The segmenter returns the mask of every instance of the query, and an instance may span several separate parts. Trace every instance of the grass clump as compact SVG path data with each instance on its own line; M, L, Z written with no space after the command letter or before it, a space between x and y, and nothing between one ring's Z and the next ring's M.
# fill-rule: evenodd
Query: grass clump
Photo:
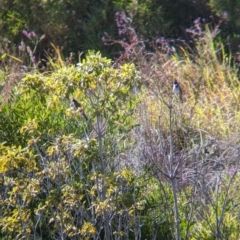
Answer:
M204 40L199 42L196 48L196 52L192 54L182 49L181 54L184 58L176 54L167 59L160 53L157 55L157 59L152 67L152 72L149 80L150 82L146 96L144 105L147 110L145 109L148 120L152 126L160 126L166 129L168 128L168 106L172 104L176 115L176 121L183 130L191 129L201 132L205 135L218 137L225 140L231 138L233 134L239 132L239 116L240 86L238 78L238 73L237 69L231 66L226 53L224 51L224 46L220 44L214 43L213 38L209 31L205 33ZM182 95L183 99L183 103L180 102L178 97L172 93L172 85L175 79L178 81L183 91Z

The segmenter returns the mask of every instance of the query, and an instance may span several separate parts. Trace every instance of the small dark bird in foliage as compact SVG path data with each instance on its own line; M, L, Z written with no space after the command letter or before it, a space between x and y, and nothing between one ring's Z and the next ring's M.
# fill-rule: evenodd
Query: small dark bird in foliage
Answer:
M88 119L83 109L81 104L75 99L73 97L72 101L75 107L75 108L79 109L80 112L87 122L88 120Z
M180 101L183 102L182 97L182 90L178 82L175 80L173 84L173 90L175 94L179 94Z

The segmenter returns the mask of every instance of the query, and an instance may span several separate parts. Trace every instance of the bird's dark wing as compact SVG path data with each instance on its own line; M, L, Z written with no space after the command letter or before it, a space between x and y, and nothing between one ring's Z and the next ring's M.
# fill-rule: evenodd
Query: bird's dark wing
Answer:
M73 98L72 101L74 105L76 108L80 108L81 106L81 105L77 100Z
M83 109L81 104L75 99L73 97L72 101L75 107L80 109L80 111L82 115L85 119L87 122L88 120L88 118L85 113Z

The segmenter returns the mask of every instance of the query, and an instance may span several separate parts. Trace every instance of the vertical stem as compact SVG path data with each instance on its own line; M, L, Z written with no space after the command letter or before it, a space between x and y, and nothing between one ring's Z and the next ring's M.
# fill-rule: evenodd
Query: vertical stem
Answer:
M180 227L180 221L179 217L178 204L176 190L177 192L175 183L176 179L174 178L172 179L171 180L171 184L173 193L174 201L174 212L175 228L176 234L175 239L177 240L181 240Z
M97 118L97 129L98 141L99 145L98 148L99 154L100 164L101 172L104 176L105 174L105 166L103 156L103 141L102 136L103 138L102 133L102 121L101 116L98 115Z
M101 172L102 176L101 185L102 188L100 192L100 199L101 201L105 201L106 200L106 196L105 175L106 172L103 154L103 142L102 123L102 119L100 115L98 115L97 118L97 129L98 141L99 145L98 147L100 164ZM103 239L107 240L110 240L110 235L109 220L108 211L104 209L103 212L103 221L105 238Z
M170 126L169 124L170 132L170 172L169 174L171 180L173 177L173 153L174 149L173 134L172 118L172 105L169 106L170 124L169 122Z
M174 213L175 229L176 233L175 234L175 239L177 240L181 240L180 227L179 211L178 206L177 196L176 181L176 176L173 169L174 151L174 146L173 133L172 114L172 105L169 106L170 124L170 163L170 173L169 173L171 184L174 200Z

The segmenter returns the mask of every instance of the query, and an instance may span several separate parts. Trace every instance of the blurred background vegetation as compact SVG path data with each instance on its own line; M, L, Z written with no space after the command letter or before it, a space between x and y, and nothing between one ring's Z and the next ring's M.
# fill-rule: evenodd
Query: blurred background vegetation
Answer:
M239 48L240 39L239 18L240 1L218 0L62 0L0 0L0 203L0 239L117 239L162 239L166 240L179 239L240 239L239 165L240 161L240 95L239 72L240 55ZM177 79L183 91L183 104L172 92L172 84Z
M118 37L118 29L115 22L115 14L119 11L125 11L127 15L131 20L131 25L139 35L146 41L152 40L159 37L172 38L177 38L189 40L185 30L193 25L193 21L199 17L202 19L203 23L210 23L213 25L217 23L221 14L226 11L228 15L227 20L223 25L221 35L227 40L231 35L231 40L239 34L239 28L238 5L240 5L239 1L235 1L234 4L226 0L200 0L196 1L190 0L184 0L178 1L170 0L147 0L149 1L135 0L128 1L122 0L91 1L79 0L44 1L38 0L2 0L0 3L0 31L2 40L10 41L12 46L17 46L23 38L22 30L33 31L38 35L46 34L46 38L39 48L39 55L43 50L47 50L51 41L55 46L60 46L65 54L82 52L90 49L99 50L103 53L111 57L115 56L117 48L106 48L101 40L105 31L114 38Z

